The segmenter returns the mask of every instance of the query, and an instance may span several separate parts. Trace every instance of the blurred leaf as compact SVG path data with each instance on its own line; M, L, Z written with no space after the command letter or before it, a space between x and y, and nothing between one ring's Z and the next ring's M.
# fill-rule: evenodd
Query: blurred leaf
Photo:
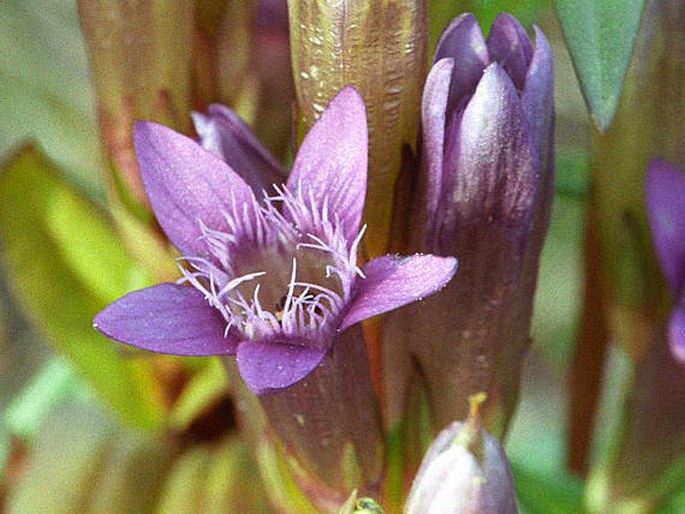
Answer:
M551 514L579 514L583 512L583 491L581 481L567 475L562 475L554 477L548 475L540 476L530 472L512 462L512 469L519 503L522 513L536 514L540 513Z
M96 408L72 404L65 404L55 410L43 427L33 450L28 459L26 470L20 476L19 482L9 496L9 512L13 514L92 512L150 512L175 452L174 447L158 437L125 431L115 426L111 419Z
M565 39L581 84L582 90L592 116L600 131L604 132L611 124L617 108L624 80L629 63L645 0L555 0L555 6L563 31Z
M160 514L174 512L190 512L200 514L198 507L202 499L204 478L207 471L208 460L210 453L209 449L205 447L199 447L188 450L180 457L171 470L160 496L160 500L155 510Z
M107 418L97 411L80 411L72 405L66 406L55 412L49 421L45 424L17 486L10 494L8 499L9 513L16 514L43 512L63 513L84 511L84 499L91 487L93 478L99 467L113 436L113 426Z
M38 2L0 2L0 77L0 155L29 137L38 141L48 156L66 170L70 178L90 193L102 197L102 187L99 181L98 164L99 148L83 39L77 18L74 2L64 2L60 0L42 0Z
M588 190L589 174L589 162L588 155L586 151L577 147L571 146L558 147L556 153L556 166L557 172L555 176L555 192L569 198L581 200L584 200Z
M60 352L67 357L82 376L109 405L127 422L139 427L152 428L160 426L163 418L160 392L150 369L145 362L124 360L116 353L114 345L92 328L92 317L109 302L143 282L133 263L126 257L113 232L97 209L70 189L51 165L46 162L34 148L27 147L16 155L6 166L0 178L0 237L12 285L33 323L41 328Z
M160 514L172 512L191 512L197 514L215 514L244 512L254 514L270 512L258 470L245 445L236 436L229 436L218 446L197 446L190 449L176 462L163 489L156 510Z
M51 411L59 402L69 398L87 397L89 392L85 389L69 364L63 359L55 357L46 362L30 380L19 394L12 401L8 406L5 412L4 420L10 433L14 435L29 439L35 437Z
M256 514L264 512L271 512L267 500L267 495L256 464L244 442L235 437L230 437L218 448L212 449L211 458L205 479L204 492L204 502L207 507L205 512L217 514L229 512L247 512ZM248 475L251 480L244 480Z
M187 384L183 389L169 417L169 424L170 428L182 430L192 423L198 414L214 400L226 394L227 386L226 374L220 360L214 359L201 359L205 364L200 370L192 374Z

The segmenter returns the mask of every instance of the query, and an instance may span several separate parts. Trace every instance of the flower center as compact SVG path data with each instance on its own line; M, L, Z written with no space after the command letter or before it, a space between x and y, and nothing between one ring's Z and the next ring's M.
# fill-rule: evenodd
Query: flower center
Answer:
M249 339L260 338L276 332L293 337L298 337L324 329L328 321L336 318L343 305L344 292L340 278L332 270L335 265L330 255L318 248L313 248L306 243L291 242L284 247L280 245L268 248L254 248L241 254L234 264L235 275L246 279L226 291L220 299L230 312L230 319Z
M336 219L329 220L326 209L318 210L298 196L283 190L278 198L267 198L263 205L254 204L226 217L228 230L218 231L200 225L209 255L182 258L191 266L181 269L185 276L180 280L189 282L203 293L210 303L221 312L227 322L227 332L236 329L245 340L267 340L311 345L326 344L337 329L339 317L349 297L355 273L361 273L356 265L356 250L361 234L355 241L347 242ZM273 205L275 201L282 202L288 210L288 218Z

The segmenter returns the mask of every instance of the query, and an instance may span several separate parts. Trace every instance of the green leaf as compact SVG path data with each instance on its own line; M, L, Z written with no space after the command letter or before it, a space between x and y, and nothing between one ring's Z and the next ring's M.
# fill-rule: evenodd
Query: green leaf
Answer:
M58 0L42 0L38 2L2 2L0 9L0 85L0 109L2 113L0 127L0 155L29 137L36 140L49 158L63 168L70 178L90 193L104 199L99 169L92 164L99 159L99 143L83 37L76 12L75 2L65 2Z
M191 512L197 514L215 514L241 512L257 514L271 512L267 502L267 496L257 468L245 444L234 435L230 435L211 445L196 445L189 448L175 463L168 476L160 495L155 511L160 514L172 512Z
M45 512L58 513L83 512L151 512L169 470L177 454L177 447L163 435L126 430L114 423L112 419L94 405L76 404L62 404L55 410L44 424L16 484L10 491L8 497L8 511L14 514Z
M587 105L594 120L600 131L604 132L610 125L617 109L622 87L629 63L645 0L555 0L555 8L563 30L564 36L576 70Z
M43 429L29 457L19 482L10 493L8 500L8 511L17 514L36 512L84 512L84 497L88 496L92 486L93 479L112 440L114 428L110 420L96 410L83 411L74 405L65 405L55 412Z
M0 178L0 237L12 286L32 322L46 333L49 339L99 395L125 422L141 428L158 428L163 421L161 392L148 363L138 360L127 360L118 355L114 344L92 329L92 319L106 304L146 281L121 248L112 229L95 206L72 191L55 170L33 147L27 147L16 155L6 166Z
M26 385L8 406L5 412L4 420L9 431L13 435L28 439L35 437L47 417L58 403L68 398L87 398L89 391L85 389L66 360L58 357L53 357L46 362L30 379Z
M170 428L181 431L189 426L203 409L226 393L227 387L226 373L219 359L213 359L201 358L204 366L192 373L169 415L168 424Z
M542 476L534 474L512 462L512 469L521 512L535 514L539 513L552 514L578 514L584 512L583 503L583 490L581 481L565 474L554 477L547 475Z

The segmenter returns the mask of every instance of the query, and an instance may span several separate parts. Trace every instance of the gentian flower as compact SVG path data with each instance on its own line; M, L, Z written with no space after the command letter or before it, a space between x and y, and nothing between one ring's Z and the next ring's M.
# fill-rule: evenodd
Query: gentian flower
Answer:
M478 407L473 405L485 398L472 398L471 414L465 422L454 422L440 432L428 450L414 481L406 505L405 514L518 514L515 489L510 464L502 448L496 438L481 428Z
M675 303L668 325L668 339L672 355L680 363L685 365L685 176L676 168L663 160L654 160L649 164L646 179L645 189L647 212L657 256Z
M98 314L93 322L96 329L115 340L147 350L178 355L235 355L241 376L250 390L257 394L279 391L306 378L333 348L340 334L360 321L417 300L442 288L456 272L456 259L424 255L405 257L385 255L358 266L357 250L363 233L360 226L367 181L367 130L364 104L356 90L346 87L333 100L303 141L286 185L275 184L273 192L255 191L233 168L193 140L155 123L137 122L134 133L135 148L144 187L158 221L171 242L180 251L183 277L178 283L164 283L125 295ZM257 143L252 139L244 152L253 157Z
M417 369L428 389L436 429L465 416L466 397L481 390L489 393L484 415L492 432L501 436L516 399L522 362L530 342L530 325L540 252L549 220L553 175L552 128L553 112L551 51L543 34L536 28L536 46L534 50L522 26L510 15L499 15L485 40L472 14L458 17L449 25L438 42L434 64L428 76L423 97L419 189L415 199L411 250L456 257L460 262L460 277L438 294L414 308L399 333L407 333L408 355L405 366ZM388 351L385 369L396 366L399 358ZM385 390L398 391L407 385L388 384ZM386 327L385 331L392 338L398 330Z

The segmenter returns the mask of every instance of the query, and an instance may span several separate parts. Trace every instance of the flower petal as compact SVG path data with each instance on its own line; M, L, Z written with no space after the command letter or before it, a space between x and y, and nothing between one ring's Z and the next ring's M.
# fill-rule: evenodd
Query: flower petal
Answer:
M368 130L364 103L362 98L354 88L347 85L332 100L304 139L295 160L288 184L290 190L303 192L305 199L320 203L319 207L323 209L323 202L327 202L329 212L338 216L342 224L345 236L349 239L354 239L357 235L360 225L366 190L368 169Z
M419 212L420 218L415 225L423 228L426 239L433 240L430 234L434 233L437 209L443 190L443 164L447 107L454 60L446 58L437 62L431 69L426 81L423 94L421 109L422 135L422 169L420 175L420 192L417 196L422 202Z
M341 323L338 331L342 331L360 321L392 310L419 300L440 290L452 279L457 269L457 261L452 257L442 257L419 254L407 257L387 255L373 259L365 264L362 270L367 278L356 280L349 309Z
M682 365L685 365L685 309L682 307L677 307L672 313L669 322L668 330L669 346L674 359Z
M237 114L227 107L219 104L211 104L207 115L197 112L191 114L195 127L204 148L223 160L251 187L256 196L261 196L261 190L269 190L272 185L280 185L285 183L287 176L286 172L270 153L262 146L250 129Z
M247 341L239 345L236 354L236 358L239 371L249 389L256 394L266 394L276 392L292 385L303 379L319 365L328 351L305 346L276 342Z
M553 61L551 49L545 36L538 27L534 27L536 38L536 46L525 82L525 86L521 98L521 102L537 147L542 168L551 167L553 156L554 112L553 105Z
M673 166L663 160L654 160L649 164L645 182L647 212L657 256L668 284L674 297L679 298L685 290L685 177Z
M436 47L434 63L444 58L454 58L455 65L453 73L450 97L450 110L463 108L465 102L475 89L485 68L491 63L487 47L481 30L473 14L464 14L455 18L444 31Z
M464 113L457 131L451 134L450 151L445 157L446 163L452 163L453 169L446 169L444 200L440 207L437 218L441 226L439 232L441 239L436 250L440 253L452 254L455 233L469 228L473 224L481 224L483 220L528 229L528 224L524 221L531 218L534 208L539 176L539 161L520 102L518 94L510 78L496 62L488 67Z
M93 327L108 337L129 345L150 351L168 354L197 356L231 354L235 353L235 343L230 336L224 337L226 323L220 313L209 305L201 292L194 288L168 283L164 283L127 294L108 306L95 317Z
M498 62L509 75L519 91L524 89L527 72L533 56L533 50L526 32L517 20L508 13L499 14L491 27L487 40L487 45L491 61Z
M161 125L150 122L137 122L134 128L134 140L138 164L147 195L160 225L173 244L185 255L197 256L207 253L205 242L201 238L200 220L208 229L227 230L225 215L245 203L254 201L254 196L248 185L222 161L191 139Z

